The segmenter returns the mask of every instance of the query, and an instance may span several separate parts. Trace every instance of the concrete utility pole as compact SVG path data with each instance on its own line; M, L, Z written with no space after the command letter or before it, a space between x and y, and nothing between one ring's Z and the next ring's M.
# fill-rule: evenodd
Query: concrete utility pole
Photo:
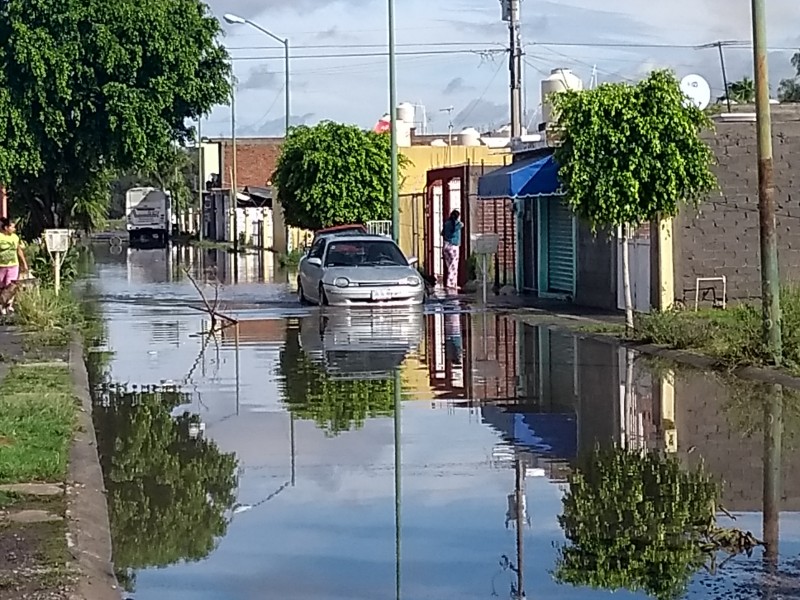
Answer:
M761 264L763 331L764 341L775 365L779 365L782 360L782 346L780 290L776 229L773 172L773 157L768 67L765 0L752 0L753 41L756 102L759 211Z
M205 221L204 206L204 189L205 185L203 153L202 128L202 114L198 118L197 138L198 142L197 150L198 156L198 191L199 223L198 238L201 242L204 238L204 225Z
M394 0L387 0L388 30L388 58L390 126L391 126L390 136L391 178L390 182L391 190L392 216L392 236L395 242L399 243L400 238L399 223L399 163L397 133L397 102L396 79L396 53L395 30L395 11Z
M236 86L237 82L232 68L231 73L231 130L232 146L231 169L231 193L232 219L233 247L235 252L238 252L239 245L238 240L238 207L237 156L236 117Z
M521 137L522 131L522 57L523 53L521 39L520 8L521 0L501 0L503 11L503 20L509 23L509 34L510 38L509 53L510 87L510 109L511 135L512 139Z

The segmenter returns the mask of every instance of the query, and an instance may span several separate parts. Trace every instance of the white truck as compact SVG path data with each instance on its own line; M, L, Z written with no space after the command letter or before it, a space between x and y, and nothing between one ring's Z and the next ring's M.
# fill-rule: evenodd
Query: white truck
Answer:
M170 239L172 227L172 201L170 192L151 187L139 187L129 189L126 193L126 217L130 246L165 247Z

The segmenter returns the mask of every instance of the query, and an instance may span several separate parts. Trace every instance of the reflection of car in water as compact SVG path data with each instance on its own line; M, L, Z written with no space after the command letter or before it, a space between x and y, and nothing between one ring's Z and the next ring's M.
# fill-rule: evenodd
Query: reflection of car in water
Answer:
M303 350L313 360L322 363L328 373L336 378L355 379L380 379L388 377L402 364L408 354L418 348L424 332L424 317L419 310L393 311L347 312L324 314L314 314L300 319L300 339Z

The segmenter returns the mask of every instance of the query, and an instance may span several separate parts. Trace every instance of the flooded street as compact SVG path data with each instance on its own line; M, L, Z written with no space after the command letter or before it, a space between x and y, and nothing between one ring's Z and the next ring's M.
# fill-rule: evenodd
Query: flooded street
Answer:
M138 600L247 600L273 597L287 600L557 598L569 599L618 598L800 598L800 403L796 394L654 362L606 341L581 337L560 329L528 325L512 316L469 310L456 303L434 302L423 311L348 312L299 307L288 275L275 267L271 255L242 257L235 269L230 255L209 249L123 250L115 254L100 247L91 286L107 324L106 343L91 354L90 365L95 385L95 421L108 494L116 565L121 584ZM198 278L211 267L221 282L219 310L240 320L239 326L208 337L209 318L184 266ZM713 484L720 484L721 503L735 520L721 514L718 523L771 543L770 550L743 548L699 521L714 497ZM765 506L770 527L761 532Z

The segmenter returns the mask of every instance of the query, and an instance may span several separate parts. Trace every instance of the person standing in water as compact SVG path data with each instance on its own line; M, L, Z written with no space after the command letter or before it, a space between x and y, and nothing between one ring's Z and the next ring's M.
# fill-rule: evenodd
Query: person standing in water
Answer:
M445 261L446 273L446 288L450 291L458 291L458 285L459 263L460 254L461 236L463 224L460 220L460 212L457 210L453 210L448 218L445 222L442 231L443 243L443 252Z
M5 301L0 308L0 313L13 312L13 290L19 278L20 272L20 266L23 273L29 271L21 240L17 234L15 223L8 218L4 217L0 219L0 293Z

